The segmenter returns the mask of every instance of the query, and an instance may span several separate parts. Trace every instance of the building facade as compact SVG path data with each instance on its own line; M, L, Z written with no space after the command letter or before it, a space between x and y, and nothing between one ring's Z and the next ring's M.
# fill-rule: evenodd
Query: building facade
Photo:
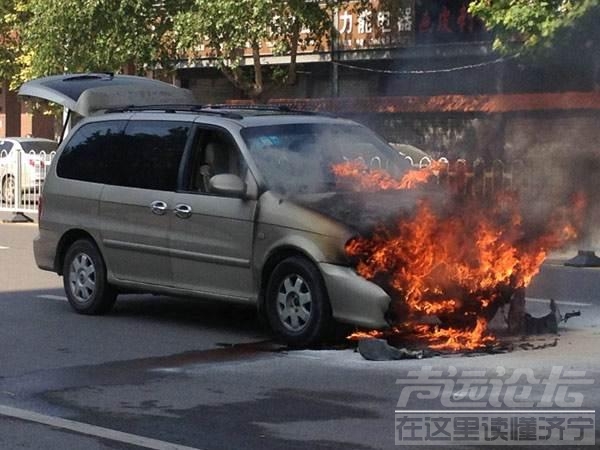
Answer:
M532 140L526 136L538 136L542 143L546 138L538 130L543 130L565 148L575 145L593 148L599 136L594 125L600 106L597 56L595 48L559 49L550 57L527 60L501 57L492 50L492 36L479 21L468 13L469 0L397 0L385 3L385 9L376 7L377 1L371 1L372 8L358 12L355 4L331 11L336 33L331 46L323 45L318 52L311 49L299 53L297 83L272 91L269 102L302 108L327 110L362 121L375 128L389 141L412 143L437 156L473 158L504 158L532 147ZM248 100L210 64L209 51L194 64L182 65L176 73L181 86L191 89L202 104ZM261 49L262 64L286 64L289 59L274 56L267 42ZM577 136L565 131L577 129ZM252 64L248 53L247 66Z
M455 157L501 157L531 142L524 138L512 143L514 136L537 134L537 128L548 130L547 123L556 124L550 129L578 129L577 145L593 146L597 140L595 127L591 126L600 108L598 93L600 60L596 48L565 49L554 52L553 56L534 60L503 58L492 50L492 36L479 21L468 13L469 0L371 0L371 7L359 11L357 2L329 10L335 28L331 44L325 41L299 49L297 79L293 85L276 88L269 93L270 102L308 109L326 110L359 120L375 128L389 141L412 143L435 155ZM193 63L180 61L174 78L176 83L193 91L199 103L210 104L250 100L233 86L213 64L209 48L200 44L198 57ZM54 136L53 118L28 112L3 85L0 97L0 135ZM274 55L272 42L263 42L260 61L266 66L287 66L290 57ZM564 133L556 133L566 148L574 141ZM247 48L245 66L251 67L253 58Z

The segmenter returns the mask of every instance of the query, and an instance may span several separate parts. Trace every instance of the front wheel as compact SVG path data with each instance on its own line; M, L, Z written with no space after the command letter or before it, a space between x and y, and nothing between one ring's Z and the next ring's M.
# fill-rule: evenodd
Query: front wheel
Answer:
M69 248L66 254L63 267L63 284L69 303L78 313L90 315L102 314L108 312L114 304L116 299L116 291L108 284L106 276L106 269L103 259L95 245L87 239L74 242Z
M288 344L295 347L303 347L312 345L323 339L331 327L332 318L331 309L323 280L317 268L307 259L300 257L289 257L280 262L273 271L269 279L265 293L266 309L267 316L270 326L279 337Z

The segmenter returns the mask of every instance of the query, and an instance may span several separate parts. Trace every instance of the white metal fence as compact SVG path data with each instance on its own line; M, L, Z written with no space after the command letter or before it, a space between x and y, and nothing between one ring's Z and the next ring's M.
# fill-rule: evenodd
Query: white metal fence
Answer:
M536 177L543 167L536 167L519 160L508 163L498 160L486 165L481 161L470 162L462 159L451 161L440 157L438 166L441 170L436 172L437 182L447 184L457 192L469 195L488 195L500 189L509 187L521 190L531 190L541 187L533 180L548 179L554 178L548 173ZM0 211L17 212L36 215L42 186L51 162L56 152L34 151L13 150L9 152L0 150ZM406 156L416 168L430 166L434 161L426 157L417 162ZM369 166L381 169L381 161L370 161ZM551 187L544 182L546 193ZM548 172L547 167L543 172Z
M480 159L473 161L462 159L451 161L444 157L435 160L425 157L417 161L407 156L406 157L415 168L424 168L436 164L435 176L436 182L447 186L456 193L473 196L488 196L496 192L507 189L516 190L525 195L550 197L559 192L564 192L564 169L548 160L536 161L527 161L522 160L504 161L497 159L487 163Z
M10 151L4 150L0 152L0 211L19 212L33 214L37 213L39 197L44 180L55 152L36 151L32 150L27 152L14 149Z

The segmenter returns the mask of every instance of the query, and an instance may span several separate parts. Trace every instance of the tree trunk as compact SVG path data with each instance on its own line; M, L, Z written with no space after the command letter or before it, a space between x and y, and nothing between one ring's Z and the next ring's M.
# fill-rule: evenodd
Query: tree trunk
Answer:
M300 33L301 24L299 20L296 20L293 25L292 33L290 41L290 63L288 67L288 71L287 75L286 84L289 86L295 85L297 80L296 68L297 66L297 55Z
M260 58L260 44L257 42L252 42L252 51L254 71L254 87L253 92L249 95L256 100L260 100L262 94L264 90L262 68Z
M600 52L594 45L592 53L592 69L593 73L592 74L593 90L597 92L600 90Z
M241 67L237 66L233 68L224 65L219 68L223 74L227 79L230 82L237 88L241 90L250 97L254 98L255 87L254 83L249 82L246 77Z
M136 75L136 66L134 62L132 61L129 62L123 66L122 65L122 70L123 74L128 75Z

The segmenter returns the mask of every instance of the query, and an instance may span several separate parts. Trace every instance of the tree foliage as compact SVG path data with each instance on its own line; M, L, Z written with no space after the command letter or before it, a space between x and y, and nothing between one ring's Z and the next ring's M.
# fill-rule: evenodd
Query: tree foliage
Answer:
M494 48L505 53L540 53L564 43L571 45L583 44L589 46L599 42L588 42L597 40L597 24L600 17L600 0L476 0L471 3L469 8L470 12L484 20L487 26L493 30L495 34Z
M175 19L175 27L181 51L191 60L197 59L203 44L208 47L216 65L234 85L247 93L254 98L260 98L266 94L266 85L263 75L264 68L260 59L260 48L263 43L269 41L274 43L273 52L277 55L285 55L290 56L288 70L284 72L270 71L270 84L293 83L295 79L297 48L303 48L312 43L318 46L324 37L328 35L332 27L330 15L318 2L308 2L304 0L194 0L192 8L177 15ZM251 49L253 65L251 71L244 67L245 48Z
M21 37L23 44L22 64L25 69L21 77L25 79L57 73L87 71L117 71L127 66L138 72L149 65L158 64L174 57L175 45L172 34L172 21L173 11L181 7L182 1L168 0L162 2L151 0L30 0L26 2L26 9L30 17L25 26L21 28Z
M21 41L19 31L22 25L27 22L28 16L21 3L15 0L0 0L0 79L7 80L11 80L14 76L20 72L19 58L21 53Z

